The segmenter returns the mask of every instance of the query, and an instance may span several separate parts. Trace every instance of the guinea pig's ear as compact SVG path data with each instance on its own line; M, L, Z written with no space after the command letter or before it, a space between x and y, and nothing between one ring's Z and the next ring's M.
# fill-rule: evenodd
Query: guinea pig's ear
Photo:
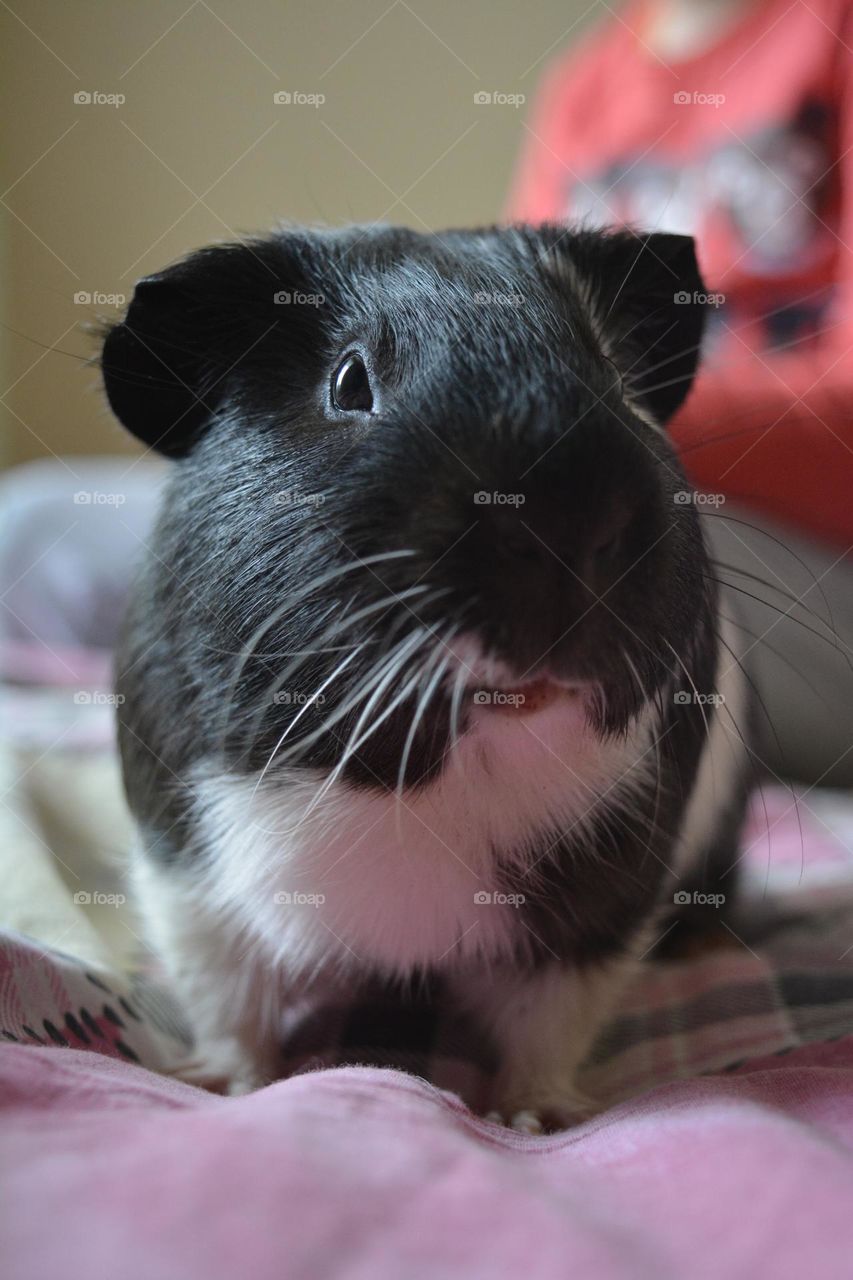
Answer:
M582 231L565 235L565 230L554 250L570 263L573 281L589 309L599 341L625 379L626 392L661 424L669 420L687 397L696 372L707 310L706 297L692 237L659 232L644 234L631 231L600 232Z
M163 271L139 281L124 320L109 330L103 346L101 365L106 392L112 410L125 427L147 445L170 457L184 456L210 424L223 397L225 379L231 368L275 323L274 291L282 287L273 268L248 246L238 244L205 248Z

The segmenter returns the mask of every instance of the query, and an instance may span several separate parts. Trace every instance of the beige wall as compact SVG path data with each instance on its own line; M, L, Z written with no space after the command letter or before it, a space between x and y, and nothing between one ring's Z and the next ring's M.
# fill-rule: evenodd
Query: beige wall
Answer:
M129 295L134 279L202 243L269 226L280 216L305 221L390 220L427 228L492 220L499 216L523 125L524 108L474 105L477 90L531 95L549 53L575 38L592 14L577 0L262 0L9 0L18 17L0 7L0 107L5 128L0 214L5 324L26 337L3 330L3 387L14 384L2 404L6 453L11 462L43 454L127 450L133 447L109 417L99 393L96 370L39 344L90 357L96 346L85 325L113 309L74 304L75 292ZM325 94L324 105L274 105L273 93L284 90ZM123 105L74 104L80 91L125 95Z

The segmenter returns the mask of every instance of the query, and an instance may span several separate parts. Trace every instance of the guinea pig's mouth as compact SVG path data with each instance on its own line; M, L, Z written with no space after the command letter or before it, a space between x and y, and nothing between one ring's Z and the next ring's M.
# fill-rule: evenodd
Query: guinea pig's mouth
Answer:
M530 715L561 704L585 704L594 693L597 686L592 681L565 678L550 671L530 675L517 673L505 662L485 655L477 640L471 636L457 638L451 645L455 669L448 679L448 686L463 682L465 703L472 708L491 714Z
M512 684L494 685L488 688L471 686L471 701L473 705L488 712L518 715L529 715L546 709L563 701L580 699L590 686L585 684L563 682L550 676L543 676Z

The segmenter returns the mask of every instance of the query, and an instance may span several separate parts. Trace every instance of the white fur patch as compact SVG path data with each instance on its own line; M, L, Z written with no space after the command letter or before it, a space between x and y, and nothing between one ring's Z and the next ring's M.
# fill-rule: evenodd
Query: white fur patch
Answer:
M524 893L526 865L542 838L585 828L606 792L606 804L647 781L655 762L652 714L642 717L628 737L603 743L587 726L580 698L568 696L528 715L474 708L469 726L436 781L417 793L398 797L336 782L306 817L325 776L301 768L267 776L255 791L255 780L200 771L194 781L200 820L200 859L191 872L194 898L269 962L306 975L330 964L344 972L352 963L405 977L425 966L454 967L468 960L492 962L508 956L519 936L512 926L516 905L495 895L512 889L495 876L498 861L518 865L518 893Z

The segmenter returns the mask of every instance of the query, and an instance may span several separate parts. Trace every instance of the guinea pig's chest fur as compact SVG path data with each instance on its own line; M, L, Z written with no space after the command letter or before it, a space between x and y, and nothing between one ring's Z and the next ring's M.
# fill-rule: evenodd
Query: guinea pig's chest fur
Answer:
M604 741L588 730L581 710L569 701L531 715L484 712L477 719L438 778L426 787L397 794L336 782L312 809L325 777L314 770L292 769L264 779L216 774L201 766L195 780L197 843L201 879L194 870L193 893L203 895L210 910L259 947L269 962L308 974L321 965L346 969L352 963L397 978L478 958L488 962L525 955L534 939L525 909L546 877L551 851L560 837L580 849L602 814L602 803L617 814L651 778L653 727L651 716L642 717L628 735Z

